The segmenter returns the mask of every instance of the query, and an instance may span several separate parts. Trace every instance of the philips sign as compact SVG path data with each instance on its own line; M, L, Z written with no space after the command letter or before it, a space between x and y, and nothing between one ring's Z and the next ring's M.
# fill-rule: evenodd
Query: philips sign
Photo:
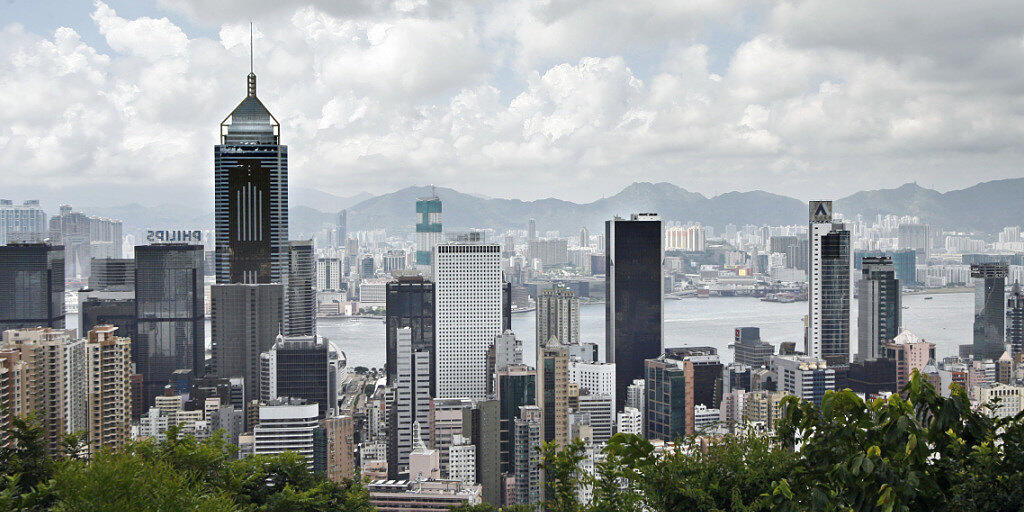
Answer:
M191 243L202 244L202 230L147 230L146 235L147 242L152 243Z

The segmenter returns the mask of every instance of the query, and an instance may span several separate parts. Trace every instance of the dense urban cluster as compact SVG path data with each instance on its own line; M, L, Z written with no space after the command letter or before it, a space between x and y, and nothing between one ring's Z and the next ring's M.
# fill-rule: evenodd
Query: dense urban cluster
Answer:
M440 196L424 197L409 207L415 239L371 231L349 234L346 213L309 240L289 240L287 146L281 144L277 122L256 95L256 76L249 74L246 97L222 123L220 144L215 146L215 226L212 243L204 230L150 230L145 241L122 234L122 223L63 208L48 222L38 202L0 203L0 435L5 474L0 506L94 511L101 502L120 510L489 510L680 510L975 509L1020 503L1024 354L1024 245L1019 228L1008 227L992 242L931 228L913 217L841 218L830 201L810 201L807 226L704 226L665 221L655 212L608 218L602 234L541 232L532 218L523 230L444 232ZM736 326L730 355L710 346L665 346L664 301L741 295L785 303L807 301L803 340L763 340L758 326ZM977 293L973 340L959 340L959 354L939 357L934 344L903 328L904 293L938 293L969 285ZM350 365L344 349L353 340L324 338L317 331L318 318L377 318L384 333L384 367ZM581 337L580 305L604 302L604 343ZM529 311L537 318L531 347L513 329L513 314ZM856 340L851 332L851 308L857 308Z

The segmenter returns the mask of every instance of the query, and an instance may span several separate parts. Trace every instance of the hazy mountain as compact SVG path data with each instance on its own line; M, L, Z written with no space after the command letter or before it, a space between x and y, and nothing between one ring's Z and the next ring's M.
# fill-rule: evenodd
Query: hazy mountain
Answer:
M1006 226L1021 225L1024 220L1024 178L1016 178L981 183L968 188L942 193L910 183L897 188L859 192L837 201L836 210L850 217L860 214L871 220L876 214L917 215L930 226L952 230L994 233Z
M302 187L290 187L289 192L289 202L290 206L304 206L316 209L325 212L336 212L350 207L374 196L365 192L361 192L351 196L339 196L314 189Z

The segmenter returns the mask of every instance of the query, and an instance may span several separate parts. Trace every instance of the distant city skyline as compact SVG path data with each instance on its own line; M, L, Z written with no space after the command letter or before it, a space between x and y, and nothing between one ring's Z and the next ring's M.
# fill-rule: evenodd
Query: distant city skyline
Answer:
M1019 31L1024 14L1013 3L985 2L965 17L956 3L835 5L819 0L796 4L700 3L683 9L675 2L647 2L624 11L614 2L592 2L577 9L509 3L249 3L178 0L38 3L14 0L0 34L7 51L0 64L8 93L0 135L5 145L0 186L16 199L56 195L94 205L113 189L146 205L170 201L203 204L213 184L208 173L217 120L243 90L237 78L248 70L248 21L256 22L255 65L272 111L280 112L292 154L293 185L344 195L388 192L409 183L434 184L495 197L589 201L615 192L633 181L668 181L708 195L758 189L802 198L839 197L863 188L894 187L909 181L944 191L986 180L1019 176L1024 124L1012 105L1021 102L1024 78L1015 65L1024 53Z

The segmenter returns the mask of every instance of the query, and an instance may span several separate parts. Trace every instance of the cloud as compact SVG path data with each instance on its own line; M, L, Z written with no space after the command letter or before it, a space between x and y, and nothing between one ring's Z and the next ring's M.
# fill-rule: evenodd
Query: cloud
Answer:
M40 34L14 23L0 28L0 147L0 188L40 182L60 195L83 190L120 190L134 198L187 201L207 209L218 123L243 98L249 63L249 17L255 18L255 64L261 98L282 123L282 139L289 145L291 183L349 195L358 191L385 192L409 185L432 183L490 196L543 197L590 200L637 180L666 181L706 193L759 188L799 196L836 195L910 181L945 188L1019 174L1024 124L1023 20L1020 10L1000 1L981 2L959 17L952 3L858 4L812 0L777 3L562 0L490 2L404 0L344 2L208 2L163 0L162 6L216 29L195 35L159 13L130 19L97 1L90 18L109 49L87 45L73 27Z

